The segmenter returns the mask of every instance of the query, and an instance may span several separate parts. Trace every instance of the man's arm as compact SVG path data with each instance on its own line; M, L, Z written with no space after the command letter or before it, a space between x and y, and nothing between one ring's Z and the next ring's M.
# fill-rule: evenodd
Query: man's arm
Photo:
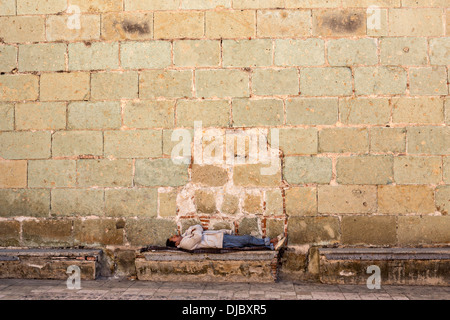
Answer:
M187 250L191 250L195 249L197 245L201 242L202 238L203 228L199 225L194 225L196 226L191 226L184 234L182 239L178 247L178 248L182 248Z

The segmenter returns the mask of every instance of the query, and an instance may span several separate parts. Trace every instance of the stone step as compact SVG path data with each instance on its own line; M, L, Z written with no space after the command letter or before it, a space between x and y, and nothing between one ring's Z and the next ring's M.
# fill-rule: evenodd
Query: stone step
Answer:
M380 269L380 279L382 284L397 285L450 285L450 248L444 247L439 248L323 248L319 249L319 278L322 283L335 284L366 284L369 277L373 276L374 270L368 267L375 266Z
M14 278L37 279L59 279L64 280L68 278L67 269L70 266L79 266L82 280L93 280L97 278L100 266L100 261L102 254L102 250L94 249L66 249L44 248L0 248L0 278Z
M137 257L136 262L137 279L142 280L165 281L208 281L231 282L273 282L277 280L277 273L279 261L279 255L277 251L247 251L215 254L217 253L197 253L193 254L185 252L161 251L147 252Z

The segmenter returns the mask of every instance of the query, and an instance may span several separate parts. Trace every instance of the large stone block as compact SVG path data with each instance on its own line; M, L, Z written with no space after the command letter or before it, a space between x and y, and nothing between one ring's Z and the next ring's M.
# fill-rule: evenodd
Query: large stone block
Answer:
M224 11L206 11L205 16L205 21L206 27L205 34L208 39L234 38L242 38L247 39L256 35L256 13L252 10L238 10L228 11L222 10Z
M194 11L175 11L171 12L159 11L154 12L154 35L156 39L172 39L195 38L202 38L204 35L204 29L205 25L204 18L204 12Z
M334 125L338 120L338 98L293 98L286 100L286 115L287 119L286 121L288 125Z
M355 90L357 95L378 95L401 94L405 93L407 85L407 77L406 72L402 67L392 66L381 66L379 67L355 67L354 72Z
M51 212L53 216L103 216L104 212L104 190L100 189L69 189L63 188L65 189L52 189L51 194Z
M107 0L88 0L90 1L82 0L71 0L70 4L78 6L83 13L98 13L109 12L122 11L124 6L123 1L125 0L117 0L113 1Z
M221 48L220 41L216 40L180 40L173 42L173 55L174 65L182 67L219 66L221 58Z
M191 172L191 179L192 183L198 183L202 185L215 187L222 186L226 184L228 179L228 174L226 169L217 166L209 165L201 165L193 164Z
M338 158L336 166L337 174L337 182L341 184L389 184L394 181L393 162L393 156L352 156L348 157L344 156Z
M45 41L45 17L36 15L31 16L14 16L0 17L0 38L2 38L4 43L17 43L36 42Z
M318 131L314 128L283 128L279 130L279 146L282 151L284 155L298 155L317 154L318 150Z
M398 219L398 241L400 245L424 245L447 244L450 240L450 235L448 231L450 227L450 216L400 216Z
M158 191L158 211L159 217L175 217L177 214L177 189L169 189L171 190Z
M217 69L215 70L196 70L195 73L196 82L195 84L197 97L202 98L211 98L215 97L219 98L232 97L247 97L250 95L249 90L249 74L245 71L234 69Z
M76 184L76 160L30 160L28 163L28 186L32 188L41 187L74 187Z
M58 131L53 134L52 141L52 155L55 157L67 157L84 155L103 156L103 133L100 131Z
M233 8L238 9L254 9L275 8L280 8L284 7L284 0L257 0L259 1L251 0L234 0L233 3Z
M438 184L442 179L442 161L441 157L433 156L426 157L416 156L400 156L394 158L394 179L397 184Z
M450 186L439 186L436 188L435 197L437 211L438 211L442 212L440 213L445 216L449 214L450 210Z
M129 130L125 131L104 131L104 153L106 157L119 158L152 158L162 156L162 130Z
M325 128L319 131L319 153L344 153L348 152L357 153L367 153L369 150L369 139L368 130L365 128Z
M284 159L283 175L286 181L291 184L304 184L311 183L326 184L330 182L332 177L332 161L330 158L322 157L316 157L302 156L304 157L289 156Z
M6 160L6 161L2 160L0 163L0 188L25 188L27 185L27 161L23 160L11 161Z
M285 190L285 201L286 213L289 217L298 216L313 216L317 215L317 192L316 187L293 187Z
M430 49L430 63L433 65L449 65L450 45L449 28L447 28L447 37L443 38L432 38L429 43ZM448 20L447 23L450 23ZM449 14L446 15L449 16Z
M331 66L341 66L364 65L375 65L378 63L377 44L375 40L362 38L357 40L349 39L342 39L330 40L327 45L327 55L328 61Z
M102 39L107 41L128 40L144 40L153 39L153 13L127 12L114 12L102 14L101 35Z
M257 32L257 36L265 38L290 37L295 37L293 38L310 36L311 32L311 12L307 10L257 10L257 17L258 25Z
M68 112L67 117L68 125L68 129L118 129L122 126L121 113L121 107L119 102L71 102L67 108Z
M302 95L311 96L344 96L351 95L353 91L352 86L352 72L350 68L344 67L328 67L326 68L305 68L300 71L300 91Z
M392 120L394 123L429 124L440 124L444 122L444 101L438 97L415 97L411 98L404 97L400 98L393 98L392 101L393 108L392 113Z
M375 213L377 210L377 190L376 186L349 185L347 186L326 186L318 186L318 212L328 214L356 214Z
M339 221L337 217L290 217L288 220L288 229L287 233L289 236L289 244L293 245L310 244L330 244L338 242L340 238Z
M136 160L135 182L136 185L145 186L181 186L187 183L188 179L188 169L187 165L181 164L174 164L171 159L157 159L153 160L141 159Z
M371 152L375 152L394 153L406 152L406 128L381 128L371 128L370 131L371 142L370 143L370 148Z
M24 221L22 227L22 232L23 244L27 246L68 246L73 245L72 232L72 221L68 220L39 220L35 221L31 220L32 221Z
M105 190L105 212L106 216L119 217L125 216L140 217L156 217L157 213L157 189L151 188L134 188L130 189L109 189Z
M37 0L33 1L25 0L17 0L17 15L29 15L38 14L42 15L47 14L56 14L64 12L67 8L67 1L63 0Z
M18 217L22 216L35 217L45 217L49 215L50 207L50 191L47 189L0 189L0 217Z
M0 132L0 157L7 159L46 159L50 157L51 153L51 133L48 131L39 131L33 132Z
M130 11L139 11L141 10L145 11L150 10L177 10L180 4L178 0L124 0L125 10Z
M275 173L271 174L265 174L264 168L269 168L269 166L261 164L245 164L243 165L238 165L234 166L233 171L233 183L238 186L269 186L273 187L281 185L281 172L279 168Z
M17 130L57 130L66 128L66 104L62 102L31 102L29 103L17 103L15 109L15 125Z
M284 120L283 113L283 101L275 99L264 99L260 100L248 99L233 99L232 103L233 121L233 127L274 126L282 125Z
M450 127L440 127L438 126L434 127L430 126L428 127L411 127L407 128L407 140L408 138L407 152L411 154L424 154L443 155L450 154Z
M60 43L40 43L36 44L24 44L19 46L18 65L19 72L30 71L64 71L66 66L66 57L67 45Z
M448 87L447 82L448 82L446 70L445 66L433 66L435 67L413 68L409 68L410 88L410 93L416 95L448 95Z
M393 38L382 38L380 42L380 60L382 64L389 65L422 65L427 64L428 46L426 38L398 37Z
M20 243L20 222L18 221L1 221L0 224L0 246L8 247L9 246L17 247Z
M389 34L392 36L442 36L444 31L443 29L442 16L442 10L437 8L399 8L389 9Z
M177 234L177 227L176 222L169 220L153 218L146 218L132 219L130 218L126 220L125 228L128 242L132 245L136 246L153 245L160 246L164 246L168 238L173 235Z
M69 70L84 70L88 71L93 70L100 70L119 69L119 42L85 42L83 43L70 43L68 46L69 63L68 64Z
M100 39L100 15L82 14L80 17L80 28L73 28L71 22L71 15L51 15L47 16L45 27L47 41L88 41Z
M17 68L17 64L18 48L12 45L0 45L0 72L10 72L14 69Z
M148 70L140 73L139 80L139 97L142 99L153 99L159 97L175 98L188 97L192 97L193 93L193 72L189 70Z
M5 74L0 76L0 101L6 101L33 100L37 100L39 96L39 76L35 75L27 74ZM42 85L42 78L41 83Z
M5 0L0 3L0 15L3 16L16 15L16 1L14 0Z
M314 10L312 15L313 19L313 24L312 28L314 36L362 36L366 34L366 11L355 9L344 9L342 10L326 9L321 10Z
M145 129L150 128L170 128L174 126L174 113L175 101L168 100L164 101L144 100L139 101L130 101L125 104L123 108L123 125L129 128Z
M181 9L195 9L200 10L204 9L229 8L231 7L231 0L183 0L181 4Z
M223 66L228 67L245 67L268 66L272 66L272 40L256 39L254 40L223 40L222 44Z
M399 185L395 186L378 186L378 209L380 213L391 214L406 214L410 213L425 214L429 214L434 213L436 209L435 205L433 188L425 185L410 185L404 186Z
M74 245L122 245L124 242L124 230L122 226L123 224L114 219L87 219L83 220L75 220L73 223L73 229Z
M291 68L286 68L284 69L256 69L253 74L252 79L252 88L253 94L258 95L264 96L283 95L299 95L299 78L297 69Z
M55 101L78 100L87 100L90 96L90 74L87 72L76 72L72 73L45 73L41 75L40 82L40 101Z
M1 103L0 101L0 131L10 131L14 130L14 113L15 111L14 104L10 103Z
M122 42L120 48L120 56L121 66L126 69L139 69L162 68L167 67L171 65L171 44L167 41L148 41L144 42L136 41L128 41L126 42Z
M394 245L397 243L397 239L396 228L397 228L396 217L392 216L344 216L342 219L342 225L341 229L342 234L341 241L343 245L375 245L379 246Z
M139 90L138 86L139 82L137 72L128 71L126 72L115 72L97 73L93 73L91 79L91 98L94 100L109 100L132 99L138 98L138 94Z
M348 125L357 124L379 124L381 125L389 123L391 112L391 107L388 98L343 98L339 100L339 105L340 121L344 124Z
M86 159L84 160L78 160L77 165L78 185L82 187L132 187L132 167L133 165L132 160L121 159L115 160L100 160Z
M228 127L230 115L230 103L226 100L178 100L176 108L177 118L177 126L186 127L194 127L194 122L201 121L202 127Z

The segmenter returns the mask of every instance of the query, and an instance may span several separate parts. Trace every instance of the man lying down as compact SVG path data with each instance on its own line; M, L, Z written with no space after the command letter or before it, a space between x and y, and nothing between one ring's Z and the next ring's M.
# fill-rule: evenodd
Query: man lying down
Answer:
M172 235L166 242L166 246L181 248L187 250L192 250L206 248L232 248L255 247L265 247L273 250L277 250L281 248L285 242L285 238L281 235L274 239L266 238L261 239L248 235L234 235L231 230L203 230L202 225L196 225L189 227L185 233L181 235Z

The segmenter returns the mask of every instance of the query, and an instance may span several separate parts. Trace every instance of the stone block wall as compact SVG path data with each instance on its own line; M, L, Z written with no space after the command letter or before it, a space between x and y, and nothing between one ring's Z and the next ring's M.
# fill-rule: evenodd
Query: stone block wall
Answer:
M40 246L137 247L145 245L163 245L168 235L199 222L206 228L229 228L238 232L260 236L289 235L289 246L303 252L312 246L332 245L399 246L441 245L450 243L450 100L449 96L450 34L450 2L444 0L114 0L2 0L0 10L0 246ZM250 161L256 153L251 147L252 136L262 143L256 152L261 160L266 151L273 163ZM173 163L174 154L184 161ZM236 142L247 135L242 144Z

